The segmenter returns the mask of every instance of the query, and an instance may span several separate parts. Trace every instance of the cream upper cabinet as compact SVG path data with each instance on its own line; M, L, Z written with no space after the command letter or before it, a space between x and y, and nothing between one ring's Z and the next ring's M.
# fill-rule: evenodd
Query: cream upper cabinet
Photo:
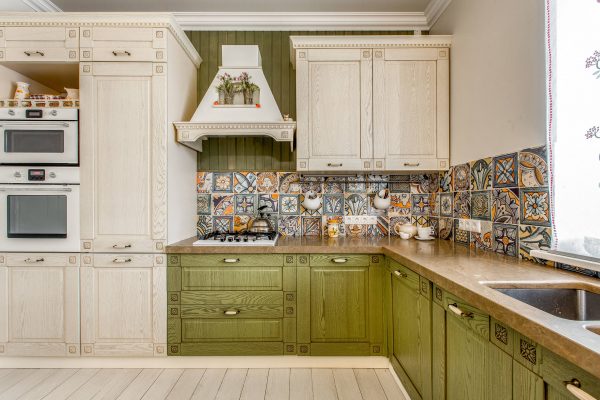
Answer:
M148 61L155 62L165 62L167 57L166 47L168 32L167 28L138 28L116 27L81 27L81 48L80 55L81 61L107 61L130 62Z
M10 26L4 27L0 26L0 61L13 62L79 62L79 28L75 27L55 26Z
M166 240L166 114L166 65L155 63L101 63L81 63L80 88L82 108L80 112L81 160L81 225L82 251L109 252L149 252L162 251Z
M22 253L0 253L0 356L80 356L79 310L79 254L39 253L32 254Z
M374 113L374 155L376 168L388 170L426 170L447 169L449 165L449 67L448 62L449 50L444 48L403 48L399 49L375 49L373 73Z
M308 49L299 52L296 70L297 78L297 128L303 133L298 135L298 145L297 166L299 171L311 170L337 171L370 169L373 157L371 116L372 112L372 52L368 49L336 49L332 50Z
M297 171L387 171L448 169L449 163L449 50L451 37L442 36L294 36L290 38L292 49L291 60L296 69L297 121Z

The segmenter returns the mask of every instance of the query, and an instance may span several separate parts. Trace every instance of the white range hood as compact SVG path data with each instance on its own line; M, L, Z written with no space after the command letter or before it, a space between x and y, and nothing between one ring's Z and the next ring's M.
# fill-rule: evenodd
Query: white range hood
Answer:
M261 56L257 45L222 45L222 59L223 63L190 121L174 123L177 133L177 141L198 151L202 151L202 141L209 137L240 136L268 136L277 141L290 142L293 151L293 140L296 123L290 119L284 119L272 94L261 67ZM216 88L220 82L217 76L227 73L233 77L237 77L244 72L251 76L251 81L259 86L258 99L258 104L252 105L237 104L229 105L218 105L219 95ZM240 93L236 98L237 103L243 103L243 97Z

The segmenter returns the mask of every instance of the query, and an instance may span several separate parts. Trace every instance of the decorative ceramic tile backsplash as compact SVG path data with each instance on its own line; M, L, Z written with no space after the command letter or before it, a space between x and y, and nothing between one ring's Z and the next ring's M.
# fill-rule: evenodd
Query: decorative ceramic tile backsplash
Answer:
M436 236L475 248L535 261L529 254L531 249L549 249L552 241L546 148L543 146L453 166L449 171L427 174L383 175L361 175L344 179L337 176L302 178L296 172L197 172L198 236L213 231L244 230L259 207L265 206L280 234L287 236L326 236L328 219L342 216L369 215L378 217L375 225L341 225L340 235L356 237L397 235L399 226L406 223L421 226L431 226ZM375 193L384 188L390 188L392 205L386 210L378 210L372 204ZM306 210L302 205L304 194L313 189L323 199L318 210ZM482 233L472 233L459 229L459 220L469 218L481 221ZM600 277L600 274L563 265L557 267Z

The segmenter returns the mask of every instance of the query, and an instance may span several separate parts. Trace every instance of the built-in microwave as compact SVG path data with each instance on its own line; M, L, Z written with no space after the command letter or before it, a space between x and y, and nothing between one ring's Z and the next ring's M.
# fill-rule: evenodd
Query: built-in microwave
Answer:
M0 135L2 142L0 150L0 165L77 165L79 161L78 120L78 108L39 108L17 107L7 108L3 106L0 110Z

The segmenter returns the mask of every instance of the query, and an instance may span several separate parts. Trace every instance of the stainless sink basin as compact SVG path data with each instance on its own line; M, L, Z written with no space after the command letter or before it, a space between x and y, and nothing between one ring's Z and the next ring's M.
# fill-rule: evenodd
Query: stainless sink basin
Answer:
M600 326L586 326L585 329L587 329L589 331L598 335L600 335Z
M587 291L582 289L566 288L493 288L500 292L548 313L564 319L583 321L600 320L600 294Z

